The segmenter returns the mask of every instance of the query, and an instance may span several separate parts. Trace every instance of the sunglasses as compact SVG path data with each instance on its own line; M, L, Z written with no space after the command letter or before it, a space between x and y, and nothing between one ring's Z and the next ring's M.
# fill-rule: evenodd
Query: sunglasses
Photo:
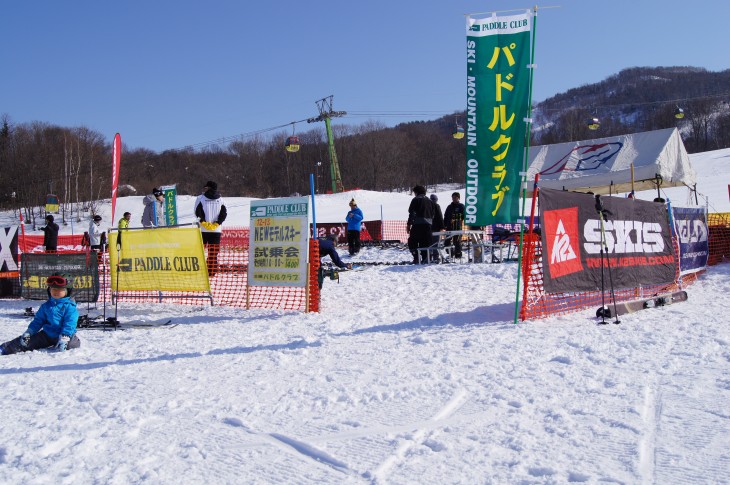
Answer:
M67 279L61 276L50 276L47 280L47 285L49 286L62 287L66 287L67 285Z

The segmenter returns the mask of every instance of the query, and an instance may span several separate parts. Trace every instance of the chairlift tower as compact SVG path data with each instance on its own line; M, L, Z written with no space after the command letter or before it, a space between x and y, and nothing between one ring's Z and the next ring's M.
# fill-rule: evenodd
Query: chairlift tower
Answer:
M345 111L333 111L333 95L315 101L319 111L319 116L307 119L308 123L324 121L327 133L331 176L333 193L343 192L344 188L341 177L334 144L334 139L331 126L331 118L336 117L341 117L347 114Z

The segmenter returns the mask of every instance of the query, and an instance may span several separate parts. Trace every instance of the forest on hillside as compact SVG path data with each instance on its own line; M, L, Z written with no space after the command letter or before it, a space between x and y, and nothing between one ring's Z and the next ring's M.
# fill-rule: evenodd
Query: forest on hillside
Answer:
M677 126L690 153L730 147L730 70L715 72L689 67L629 68L596 84L578 87L545 100L534 106L531 145L548 144L617 135ZM293 154L284 150L287 132L246 137L223 144L211 143L203 147L167 150L159 153L146 149L123 149L119 195L145 195L155 186L177 184L178 194L199 194L206 180L216 179L223 194L230 196L273 197L309 192L309 173L316 175L316 191L322 193L332 189L327 141L324 125L299 134L301 149ZM59 196L66 210L93 210L93 200L110 197L112 140L87 127L62 127L39 121L15 124L6 113L0 121L0 209L27 209L43 205L46 194L53 193ZM455 120L464 119L464 113L457 112L436 120L405 123L390 128L374 120L357 125L333 124L336 149L343 183L346 189L358 188L378 191L407 190L415 184L463 183L465 178L465 139L453 139ZM596 117L601 121L599 130L591 132L585 121ZM678 119L673 114L682 108L684 118Z

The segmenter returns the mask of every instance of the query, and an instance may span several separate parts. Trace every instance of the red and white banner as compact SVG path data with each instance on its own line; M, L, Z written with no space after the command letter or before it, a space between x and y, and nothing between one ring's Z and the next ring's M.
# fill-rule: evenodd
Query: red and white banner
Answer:
M82 241L83 235L81 234L71 235L63 234L58 235L57 248L57 252L65 252L69 251L83 252L87 247L83 246ZM22 253L41 253L45 252L45 248L43 244L44 239L44 235L26 235L18 241L18 247Z
M113 224L115 220L115 210L118 187L121 158L121 137L119 133L114 136L113 151L112 185L111 198L111 223Z

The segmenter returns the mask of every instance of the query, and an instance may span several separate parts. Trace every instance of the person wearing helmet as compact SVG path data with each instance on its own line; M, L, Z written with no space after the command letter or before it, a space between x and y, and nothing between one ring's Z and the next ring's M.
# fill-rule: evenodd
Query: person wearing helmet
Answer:
M58 352L80 347L80 341L76 334L77 325L79 316L75 301L71 297L73 290L71 281L65 274L55 273L47 278L46 283L48 287L49 300L40 307L31 323L21 336L0 345L1 355L6 355L52 347Z

